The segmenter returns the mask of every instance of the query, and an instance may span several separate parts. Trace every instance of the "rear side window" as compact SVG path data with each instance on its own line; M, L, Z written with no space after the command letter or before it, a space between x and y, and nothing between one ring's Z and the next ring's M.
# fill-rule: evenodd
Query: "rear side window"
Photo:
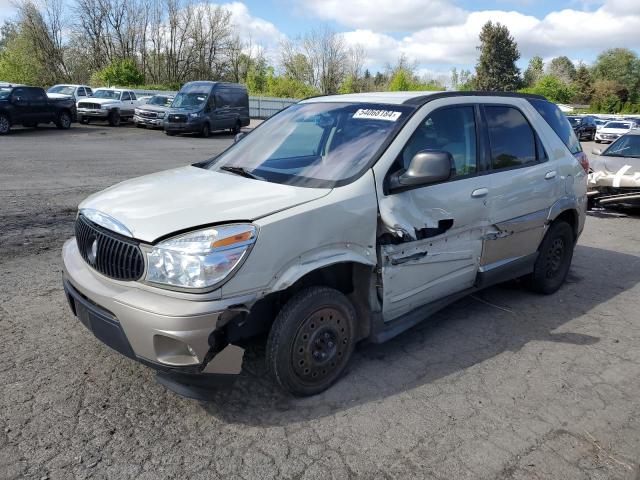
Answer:
M514 108L506 106L488 106L484 106L491 150L491 165L493 170L512 168L537 162L536 153L536 141L534 133L526 119L520 111Z
M538 112L555 132L571 152L573 154L583 151L582 150L580 143L566 117L556 105L546 100L538 99L527 99L530 103Z
M121 101L127 101L131 100L129 92L123 92L122 94Z

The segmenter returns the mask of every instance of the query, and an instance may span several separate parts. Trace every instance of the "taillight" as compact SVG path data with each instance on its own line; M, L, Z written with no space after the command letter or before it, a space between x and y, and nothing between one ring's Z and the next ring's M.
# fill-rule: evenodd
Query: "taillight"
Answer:
M589 172L589 160L587 156L584 152L578 152L574 154L574 156L579 162L587 175Z

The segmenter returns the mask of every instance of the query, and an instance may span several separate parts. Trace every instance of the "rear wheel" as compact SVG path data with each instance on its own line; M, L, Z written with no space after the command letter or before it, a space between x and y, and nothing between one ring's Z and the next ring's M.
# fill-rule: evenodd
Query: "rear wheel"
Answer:
M115 127L119 126L121 122L120 112L114 110L109 113L108 118L108 122L110 126Z
M534 266L534 270L530 277L530 283L532 290L539 293L546 294L551 294L557 291L565 281L568 274L574 249L574 237L573 228L567 223L561 220L553 222L539 247L539 254Z
M0 135L2 135L6 134L10 131L10 127L11 125L9 119L6 115L0 114Z
M348 363L355 344L356 314L354 307L344 294L334 289L326 287L311 287L301 291L288 301L278 315L268 336L266 352L267 368L277 384L290 393L297 396L315 395L329 388L340 376Z
M62 129L69 129L71 126L72 118L71 120L71 115L67 112L61 112L58 116L56 123L57 128Z
M202 127L200 134L201 137L203 138L207 138L209 137L211 132L209 124L206 122L205 122Z
M233 134L237 134L240 133L242 126L240 121L239 119L231 130Z

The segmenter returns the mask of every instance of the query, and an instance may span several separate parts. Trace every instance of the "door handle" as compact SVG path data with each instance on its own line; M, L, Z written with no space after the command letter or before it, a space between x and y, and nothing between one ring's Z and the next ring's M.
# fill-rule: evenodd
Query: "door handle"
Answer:
M475 189L471 194L471 197L476 198L480 198L485 197L488 193L488 188L477 188L479 189Z
M556 177L557 173L556 171L550 171L546 173L544 178L547 180L548 180L552 179Z

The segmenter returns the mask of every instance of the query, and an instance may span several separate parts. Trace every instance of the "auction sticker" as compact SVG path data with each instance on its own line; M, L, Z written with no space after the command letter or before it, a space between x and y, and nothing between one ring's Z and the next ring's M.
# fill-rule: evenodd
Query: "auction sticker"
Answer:
M401 116L401 112L387 110L369 109L358 109L355 113L352 118L357 119L373 119L390 121L394 122Z

